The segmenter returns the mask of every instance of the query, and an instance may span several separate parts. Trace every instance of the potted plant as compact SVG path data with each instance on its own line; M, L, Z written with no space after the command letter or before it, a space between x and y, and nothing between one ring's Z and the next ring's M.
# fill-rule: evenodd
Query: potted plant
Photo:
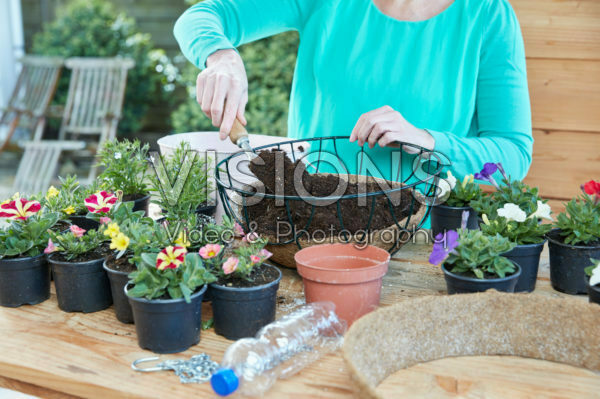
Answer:
M461 230L456 231L452 230L437 236L429 259L430 263L441 267L444 274L449 294L476 292L481 292L490 289L507 292L513 292L521 271L518 265L501 255L511 250L515 245L509 239L498 234L491 236L479 230L468 230L464 228L468 216L465 211Z
M42 201L43 207L59 215L61 223L57 226L59 231L66 230L69 224L73 223L84 229L89 230L98 228L98 222L87 218L86 215L88 211L84 202L85 198L97 191L95 183L88 187L81 186L75 175L64 178L59 177L61 184L58 189L52 186L48 190L45 197Z
M8 223L0 229L0 306L16 307L26 304L33 305L44 301L50 297L50 271L43 251L49 239L48 231L56 224L59 218L57 213L47 211L41 212L41 205L38 201L21 198L16 198L0 203L0 218L8 219Z
M188 142L181 142L173 154L153 163L155 170L150 179L151 190L155 195L157 199L152 201L161 208L163 216L170 222L186 220L189 214L195 212L210 216L214 213L216 206L208 204L209 195L214 189L207 173L207 160L199 157L197 152L191 150ZM170 190L170 183L174 183L173 190Z
M104 169L98 178L101 187L105 190L112 192L122 192L122 202L134 201L133 211L143 211L147 215L150 198L149 187L147 183L148 162L147 161L149 147L148 143L142 146L139 140L130 141L126 139L121 141L113 140L105 142L104 146L98 155L99 163Z
M595 303L600 305L600 259L597 260L591 259L592 265L586 268L585 271L587 276L589 303Z
M188 253L183 246L169 246L157 253L142 253L137 272L130 273L130 283L125 287L133 312L139 346L157 353L171 353L182 352L199 342L202 323L201 319L202 297L208 284L216 280L215 276L205 268L201 257L195 253Z
M111 211L110 216L103 220L106 226L102 233L110 240L110 247L113 251L108 254L103 265L109 277L115 313L118 320L123 323L134 323L133 315L129 301L124 289L129 280L129 274L137 269L135 265L141 261L141 254L150 251L157 246L165 247L171 244L161 226L148 217L144 217L144 211L133 211L134 202L123 202L117 204Z
M536 210L529 215L516 204L508 203L497 210L497 217L490 220L486 214L482 215L481 229L485 234L493 236L498 234L507 238L516 245L513 249L502 255L519 265L522 270L514 292L532 292L535 288L539 266L540 256L546 240L545 236L552 228L551 224L540 224L541 219L552 220L550 206L543 202L538 200Z
M552 285L556 290L570 294L583 294L587 292L587 288L584 278L584 269L592 264L590 258L600 258L600 183L592 180L581 187L583 192L580 197L572 199L566 206L565 212L558 215L555 228L547 234L550 253L550 276Z
M276 295L282 275L278 268L263 262L272 255L264 247L267 241L260 238L254 233L250 233L241 240L234 241L229 249L217 243L207 244L198 250L200 255L218 277L217 281L210 285L211 290L212 304L215 332L229 339L236 339L254 336L260 328L274 320L276 305Z
M482 195L481 190L478 184L474 183L474 175L468 175L463 178L463 181L457 184L457 180L450 171L447 171L447 178L444 180L440 180L439 185L441 189L440 198L446 198L444 202L433 206L431 210L431 226L432 236L434 237L449 230L457 230L461 225L462 212L469 211L469 218L467 225L467 229L478 229L478 223L477 214L470 206L471 201L478 198Z

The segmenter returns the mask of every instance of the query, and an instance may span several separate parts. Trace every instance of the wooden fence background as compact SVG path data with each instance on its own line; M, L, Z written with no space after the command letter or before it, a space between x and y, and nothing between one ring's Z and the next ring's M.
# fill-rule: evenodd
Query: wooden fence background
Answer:
M525 40L533 115L534 139L534 161L526 181L532 185L539 186L543 195L551 200L554 210L561 210L563 201L579 194L579 184L592 178L600 180L600 0L510 0L520 21ZM186 7L182 0L109 0L136 19L141 31L150 33L156 44L174 55L178 50L171 32L174 21ZM56 6L65 4L67 0L22 0L26 40L29 44L32 34L41 29L42 22L52 20Z

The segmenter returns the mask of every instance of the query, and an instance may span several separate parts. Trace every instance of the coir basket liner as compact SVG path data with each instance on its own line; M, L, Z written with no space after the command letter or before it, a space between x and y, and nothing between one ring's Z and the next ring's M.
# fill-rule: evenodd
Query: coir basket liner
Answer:
M318 240L311 239L305 234L299 234L298 242L302 248L329 243L356 243L362 246L366 241L370 244L388 251L393 248L398 249L410 239L412 233L418 229L424 218L427 211L427 206L420 204L416 199L412 199L412 214L404 217L386 228L377 230L371 230L367 236L360 232L352 235L344 236L337 234L327 237L319 236ZM271 260L283 266L291 268L296 268L294 256L300 249L295 242L279 244L275 235L260 233L264 238L268 239L269 243L266 248L273 253ZM365 182L376 182L389 185L393 188L402 187L403 183L390 181L370 176L347 175L348 183L355 184ZM412 187L402 190L402 196L413 196ZM233 193L232 198L234 203L242 204L239 194ZM238 206L239 218L244 221L242 205ZM290 240L290 236L286 236L284 242ZM319 173L318 175L326 176L326 173ZM341 174L339 178L346 179ZM367 212L370 206L365 206ZM401 228L406 228L404 233ZM256 187L256 183L250 185Z
M489 291L484 293L443 296L433 296L410 300L373 312L356 321L346 335L343 350L343 355L355 385L357 398L381 398L374 388L390 375L401 369L442 358L460 356L511 355L563 363L600 372L600 306L569 298L552 298L529 294L509 294Z

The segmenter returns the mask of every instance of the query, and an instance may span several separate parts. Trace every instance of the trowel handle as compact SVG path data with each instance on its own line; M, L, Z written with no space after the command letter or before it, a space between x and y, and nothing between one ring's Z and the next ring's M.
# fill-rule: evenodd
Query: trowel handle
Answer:
M242 123L236 118L234 121L232 128L229 135L232 142L237 145L239 140L244 137L248 137L248 133L246 129Z

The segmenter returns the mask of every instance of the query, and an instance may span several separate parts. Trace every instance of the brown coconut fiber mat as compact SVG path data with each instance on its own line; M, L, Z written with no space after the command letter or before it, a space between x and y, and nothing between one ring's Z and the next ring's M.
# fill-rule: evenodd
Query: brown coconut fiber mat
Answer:
M432 296L409 300L378 310L356 321L346 335L343 350L343 355L356 386L358 398L381 398L374 388L388 376L399 370L413 365L448 357L467 356L507 355L538 359L562 363L595 371L600 371L600 306L569 298L552 298L531 294L509 294L490 291L484 293L443 296Z

